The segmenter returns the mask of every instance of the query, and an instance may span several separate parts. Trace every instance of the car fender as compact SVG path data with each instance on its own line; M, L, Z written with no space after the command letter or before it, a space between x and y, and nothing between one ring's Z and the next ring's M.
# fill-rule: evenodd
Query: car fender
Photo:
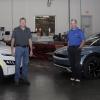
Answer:
M85 55L83 56L82 57L80 62L81 66L82 66L84 62L87 57L87 55Z
M82 56L80 63L83 67L84 63L88 58L89 57L93 56L98 57L100 57L100 54L95 52L93 53L91 53L87 55Z

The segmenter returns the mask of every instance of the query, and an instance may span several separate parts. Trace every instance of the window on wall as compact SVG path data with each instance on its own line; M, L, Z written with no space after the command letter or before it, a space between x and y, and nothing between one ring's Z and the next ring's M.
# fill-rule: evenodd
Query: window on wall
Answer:
M55 31L55 16L35 16L35 29L38 34L38 35L43 36L45 36L54 35Z

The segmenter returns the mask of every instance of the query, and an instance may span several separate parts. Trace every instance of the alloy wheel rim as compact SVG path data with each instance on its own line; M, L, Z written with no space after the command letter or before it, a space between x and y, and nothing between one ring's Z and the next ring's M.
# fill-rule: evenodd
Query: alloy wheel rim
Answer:
M98 61L94 60L91 60L88 65L88 74L93 77L97 77L98 73Z

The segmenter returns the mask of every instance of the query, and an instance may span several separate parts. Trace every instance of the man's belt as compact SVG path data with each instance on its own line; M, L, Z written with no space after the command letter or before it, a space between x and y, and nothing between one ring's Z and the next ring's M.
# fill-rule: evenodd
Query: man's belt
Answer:
M68 47L74 48L78 48L80 46L78 45L72 45L74 46L70 46Z
M26 45L16 45L16 47L21 47L26 48L30 46Z

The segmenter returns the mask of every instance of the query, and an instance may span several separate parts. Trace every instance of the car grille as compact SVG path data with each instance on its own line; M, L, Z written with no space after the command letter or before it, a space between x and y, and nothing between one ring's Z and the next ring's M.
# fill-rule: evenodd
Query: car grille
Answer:
M4 60L4 62L8 65L15 65L15 61L9 60Z
M68 58L68 56L67 55L59 54L55 53L54 55L58 57L64 58Z

